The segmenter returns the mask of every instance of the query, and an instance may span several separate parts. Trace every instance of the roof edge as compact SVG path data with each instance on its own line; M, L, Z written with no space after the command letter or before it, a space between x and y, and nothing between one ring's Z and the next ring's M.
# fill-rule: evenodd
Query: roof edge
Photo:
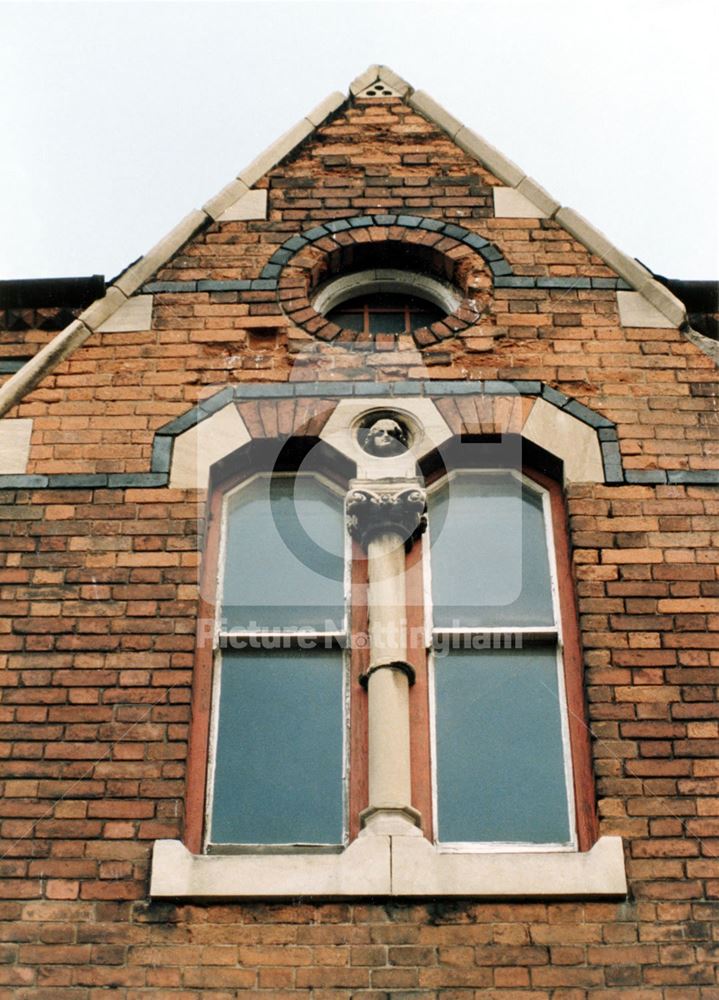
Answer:
M105 275L94 274L85 276L9 279L0 280L0 308L7 309L65 308L84 308L105 293Z
M64 359L83 343L94 331L77 318L52 339L0 388L0 417L15 405Z
M454 142L507 186L517 189L548 218L553 219L589 250L600 258L652 304L676 327L684 326L687 322L687 313L683 303L648 270L613 244L604 234L573 209L564 206L534 180L523 172L520 167L454 116L424 91L415 91L406 99L409 105L447 134Z
M289 155L348 100L348 96L338 91L329 95L242 170L238 173L237 177L203 205L202 210L214 221L218 221L221 215L244 194L248 191L270 170Z
M379 80L383 82L396 91L400 97L404 98L413 91L412 86L389 67L381 64L372 64L362 73L353 80L349 88L349 96L356 96Z
M240 197L252 188L257 181L292 152L318 127L348 100L348 96L336 91L326 98L254 160L232 181L199 209L193 210L161 240L112 280L103 297L95 300L75 321L62 330L0 388L0 419L63 360L78 347L105 322L155 273L170 260L183 245L204 227L217 220L222 213ZM386 67L380 67L387 79L394 87L401 80Z

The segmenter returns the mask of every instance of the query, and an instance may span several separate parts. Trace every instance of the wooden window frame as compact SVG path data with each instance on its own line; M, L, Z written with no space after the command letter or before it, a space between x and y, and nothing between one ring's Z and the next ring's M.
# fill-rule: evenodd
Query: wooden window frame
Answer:
M405 301L402 307L374 306L367 300L384 293L370 292L358 295L347 301L351 303L357 299L365 299L362 306L349 307L344 303L335 306L325 314L327 319L333 321L333 314L337 312L346 313L363 317L362 331L357 331L365 335L375 335L385 331L379 330L370 330L370 319L371 315L396 314L404 314L404 334L411 334L421 326L412 327L412 314L428 312ZM441 321L445 317L441 309L434 303L427 300L423 300L418 296L413 296L420 301L425 301L428 307L436 311L437 315L431 322ZM420 326L430 325L425 323ZM390 331L394 334L398 331Z

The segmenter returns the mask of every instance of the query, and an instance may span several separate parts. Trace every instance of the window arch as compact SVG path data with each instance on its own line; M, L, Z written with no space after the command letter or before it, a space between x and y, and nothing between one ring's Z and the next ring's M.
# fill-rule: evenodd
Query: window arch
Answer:
M328 320L340 327L370 336L380 333L409 334L438 322L456 310L461 302L461 294L448 282L425 272L384 267L377 267L343 274L324 283L312 298L312 306Z
M461 304L461 294L450 282L430 273L409 268L402 269L378 266L368 269L354 270L331 279L320 286L316 291L312 300L316 311L325 313L357 295L385 292L395 292L399 294L416 295L446 313L454 311Z
M452 338L481 320L489 308L489 293L496 267L504 274L507 265L496 248L460 227L446 226L436 220L405 216L382 215L357 218L358 225L346 225L348 232L339 231L332 237L319 226L304 235L301 242L281 249L282 260L271 266L278 268L278 303L288 316L314 338L364 349L373 346L375 334L384 334L382 342L386 346L389 334L398 339L408 334L419 348ZM359 329L336 322L332 312L348 298L381 292L414 297L432 304L424 326L407 324L399 329ZM305 253L307 243L311 244L312 254Z

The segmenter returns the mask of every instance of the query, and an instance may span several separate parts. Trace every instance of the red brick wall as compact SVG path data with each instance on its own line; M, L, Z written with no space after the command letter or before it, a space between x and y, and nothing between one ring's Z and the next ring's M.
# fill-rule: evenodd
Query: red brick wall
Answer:
M331 998L562 1000L718 1000L716 971L719 820L719 641L719 495L715 488L686 486L573 486L567 490L602 833L624 836L631 893L626 903L255 904L183 906L147 903L148 857L154 838L181 836L195 624L202 496L168 489L7 490L1 496L0 754L4 795L0 807L0 960L0 997L16 1000L190 1000L241 996ZM541 379L615 421L626 469L717 469L716 368L676 330L623 329L612 291L494 290L482 284L488 314L475 329L415 356L409 344L389 357L320 346L283 317L272 292L158 293L150 332L95 335L10 414L35 418L30 473L147 472L154 431L218 384L303 378L401 379L415 377ZM163 279L255 278L287 237L326 218L398 208L461 223L496 242L518 274L610 276L610 272L552 221L492 219L491 176L399 101L361 103L341 114L290 162L270 172L268 221L214 224L189 244L159 276ZM276 328L251 323L269 315L280 319Z

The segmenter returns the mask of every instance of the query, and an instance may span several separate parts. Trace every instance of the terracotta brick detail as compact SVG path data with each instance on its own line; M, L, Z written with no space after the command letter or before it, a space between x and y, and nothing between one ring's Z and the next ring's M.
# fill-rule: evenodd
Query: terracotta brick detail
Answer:
M317 437L338 404L336 400L312 398L276 400L275 399L255 400L237 403L237 408L250 434L254 438Z

